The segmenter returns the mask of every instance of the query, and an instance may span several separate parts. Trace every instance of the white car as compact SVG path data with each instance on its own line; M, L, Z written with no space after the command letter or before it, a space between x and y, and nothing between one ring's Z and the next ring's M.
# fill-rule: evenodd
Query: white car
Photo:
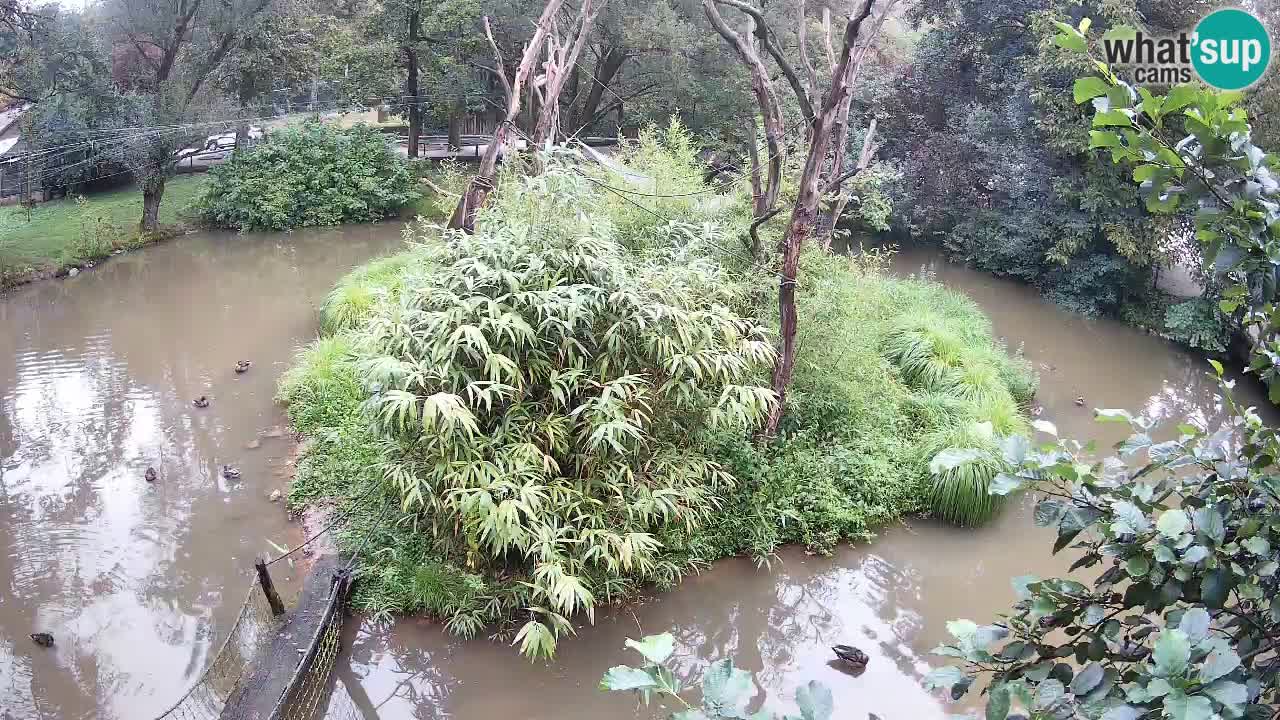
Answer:
M178 167L191 169L207 167L220 164L226 161L235 147L236 139L236 133L233 131L209 136L202 147L191 147L174 152L178 159ZM250 145L263 137L263 130L256 126L250 126L248 134Z

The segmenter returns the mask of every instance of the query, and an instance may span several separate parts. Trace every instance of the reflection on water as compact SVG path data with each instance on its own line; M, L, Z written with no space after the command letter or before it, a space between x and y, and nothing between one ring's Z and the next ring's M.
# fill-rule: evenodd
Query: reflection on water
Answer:
M293 532L282 508L265 497L285 482L289 449L278 428L284 419L273 401L276 380L297 346L315 334L315 305L342 272L399 242L396 225L270 236L202 234L116 258L71 280L39 283L0 297L0 634L0 718L148 718L171 703L206 665L211 645L238 609L253 555L291 541ZM34 631L53 632L55 648L39 648L27 636ZM223 462L242 468L242 481L229 483L218 471ZM254 360L253 371L237 376L231 368L239 358ZM208 409L192 408L191 399L204 394L213 400ZM143 473L154 465L161 479L149 485ZM246 447L261 436L261 448Z
M965 617L984 622L1007 609L1015 597L1008 579L1029 572L1043 576L1066 573L1071 556L1050 557L1051 535L1031 523L1032 496L1022 495L988 527L965 531L919 520L886 531L871 545L844 548L832 558L811 557L791 547L769 571L738 558L716 564L710 571L686 579L676 590L631 607L601 614L597 624L563 643L554 663L531 665L504 644L484 641L459 642L428 621L410 618L389 626L349 623L329 718L486 720L499 717L583 720L605 717L664 717L672 708L637 708L631 695L601 693L596 687L601 674L614 663L638 663L636 654L623 651L624 638L670 630L678 640L676 662L682 673L696 673L713 660L729 656L756 675L757 704L794 712L793 690L812 679L822 681L834 691L838 717L865 718L870 712L888 720L940 719L957 710L922 690L920 682L933 661L928 650L947 640L945 621ZM1032 289L942 262L928 253L914 252L898 255L893 271L905 276L927 266L944 283L973 297L991 317L995 333L1038 365L1043 381L1037 401L1064 435L1095 439L1103 449L1123 438L1123 427L1093 423L1090 407L1123 407L1172 423L1189 416L1215 425L1223 409L1203 360L1164 341L1110 321L1081 318L1046 303ZM829 644L853 644L872 656L866 672L855 679L833 665ZM1247 404L1264 404L1255 386L1242 380L1236 396ZM1274 421L1274 411L1266 405L1263 416Z

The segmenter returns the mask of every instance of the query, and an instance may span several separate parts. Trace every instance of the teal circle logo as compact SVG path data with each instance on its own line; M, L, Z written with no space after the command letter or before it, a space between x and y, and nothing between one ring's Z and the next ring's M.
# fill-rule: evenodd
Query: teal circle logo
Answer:
M1267 69L1271 56L1271 41L1265 27L1257 17L1241 9L1222 9L1205 16L1196 27L1193 42L1192 63L1199 76L1206 84L1222 90L1242 90L1256 83Z

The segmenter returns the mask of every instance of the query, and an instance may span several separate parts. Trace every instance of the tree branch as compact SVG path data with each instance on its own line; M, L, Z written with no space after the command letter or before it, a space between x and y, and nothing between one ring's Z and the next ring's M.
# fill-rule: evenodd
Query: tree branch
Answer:
M505 66L501 50L494 38L488 16L484 16L483 21L483 25L486 37L494 53L496 64L496 70L490 70L499 80L503 90L505 98L510 106L512 98L512 87L505 73Z
M751 16L755 22L755 35L760 41L762 45L778 65L794 92L806 122L812 122L814 115L814 109L809 93L802 84L798 75L772 38L773 34L769 28L761 11L741 0L713 0L717 3L737 9Z

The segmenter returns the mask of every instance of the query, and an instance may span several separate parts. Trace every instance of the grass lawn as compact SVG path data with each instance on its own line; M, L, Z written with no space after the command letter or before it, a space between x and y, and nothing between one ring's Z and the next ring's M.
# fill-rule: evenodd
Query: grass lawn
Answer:
M26 209L20 206L0 206L0 287L19 282L24 276L76 264L108 255L112 250L139 245L136 228L141 215L142 197L136 185L88 195L83 210L72 197L40 204L32 209L29 221ZM181 213L190 203L204 182L204 175L180 175L168 180L160 211L161 223L171 224L179 221Z

